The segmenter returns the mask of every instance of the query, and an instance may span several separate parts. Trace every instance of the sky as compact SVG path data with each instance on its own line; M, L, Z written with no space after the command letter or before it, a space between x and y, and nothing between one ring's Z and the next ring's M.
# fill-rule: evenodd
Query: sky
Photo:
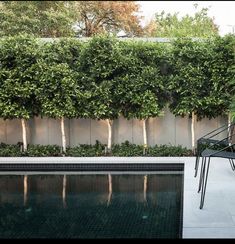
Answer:
M219 26L219 32L221 36L223 36L228 33L235 33L235 1L137 1L140 5L140 11L142 11L140 14L144 16L145 22L153 18L156 12L160 13L164 10L167 13L172 13L179 12L179 16L183 16L187 14L194 15L195 11L193 4L198 3L198 9L205 7L209 8L208 14L210 17L214 17L215 24Z

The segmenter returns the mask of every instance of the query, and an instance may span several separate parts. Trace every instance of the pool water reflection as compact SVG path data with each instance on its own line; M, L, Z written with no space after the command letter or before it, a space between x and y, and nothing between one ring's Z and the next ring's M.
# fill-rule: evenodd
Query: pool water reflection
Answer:
M30 175L26 173L23 175L0 175L0 238L181 238L182 233L182 215L183 173L160 172L142 173L135 174L133 172L124 174L107 173L101 174L86 174Z

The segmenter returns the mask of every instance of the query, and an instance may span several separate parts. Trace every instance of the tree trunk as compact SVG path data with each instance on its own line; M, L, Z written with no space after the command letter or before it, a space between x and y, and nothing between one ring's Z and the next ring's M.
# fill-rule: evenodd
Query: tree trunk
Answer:
M145 149L148 145L147 144L147 138L146 123L147 119L141 121L143 121L143 133L144 147Z
M111 201L112 193L112 177L110 173L108 176L109 191L108 198L107 206L108 205L109 206Z
M65 209L66 205L66 175L64 175L63 178L63 188L62 192L63 206Z
M106 120L108 127L108 141L107 148L109 152L111 150L112 140L112 121L108 119L106 119Z
M23 143L23 150L24 152L27 151L27 142L26 127L26 120L22 118L21 120L22 128Z
M195 154L195 124L196 116L193 111L192 113L191 127L192 141L192 149L194 156Z
M28 179L27 175L24 175L24 206L25 206L27 202L28 188Z
M64 117L62 117L61 120L61 127L62 141L62 149L65 154L66 151L66 139L65 134L64 121Z

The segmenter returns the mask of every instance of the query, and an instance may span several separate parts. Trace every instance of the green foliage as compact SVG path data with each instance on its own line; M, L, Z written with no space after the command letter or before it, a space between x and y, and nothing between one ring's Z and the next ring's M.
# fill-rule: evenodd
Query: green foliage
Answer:
M0 117L6 119L21 118L28 119L33 116L39 113L39 108L37 100L35 96L35 92L37 91L37 81L35 77L35 70L37 61L38 53L38 45L35 39L29 36L25 35L20 35L16 37L8 37L0 40Z
M0 143L0 157L17 157L21 156L21 152L20 147L19 145L9 145L4 143Z
M181 145L177 146L167 145L156 145L152 147L150 147L148 148L147 155L156 157L175 156L193 156L192 150L185 148L187 147L182 147Z
M49 37L74 36L75 33L72 27L75 20L76 14L73 7L74 2L54 1L1 1L0 6L0 36L8 36L17 35L21 33L28 34L32 34L38 37Z
M234 85L229 84L233 73L228 70L234 62L234 54L231 48L232 47L231 43L232 37L222 38L218 37L218 38L200 42L195 42L189 39L178 39L173 43L171 65L172 63L172 73L168 85L170 91L172 95L172 101L170 105L170 109L174 114L183 116L187 114L195 113L198 119L205 117L212 118L221 115L226 114L231 100L231 93Z
M198 41L193 41L189 39L178 39L173 44L124 41L120 41L113 37L105 36L98 36L83 44L75 39L61 39L46 43L42 41L37 41L29 35L20 35L16 37L8 37L0 39L0 117L5 119L22 118L27 119L36 115L44 115L55 118L66 117L70 118L79 117L98 119L116 119L121 113L128 119L133 118L144 119L159 116L165 104L169 101L171 111L176 115L185 115L195 112L199 120L204 117L212 118L227 113L232 99L235 94L234 68L235 40L234 35Z
M84 48L81 54L81 70L82 80L88 95L87 103L86 105L89 112L89 117L95 119L114 119L118 117L120 113L119 97L115 95L116 85L116 81L123 71L120 64L122 59L121 51L117 39L105 35L103 36L97 36L91 39L88 43ZM88 93L90 91L90 96Z
M122 62L124 72L118 79L116 90L116 92L119 96L123 115L128 119L133 118L144 119L159 116L167 100L167 93L164 84L164 75L161 70L164 59L165 52L162 44L156 43L132 42L122 42L122 51L124 55Z
M41 145L29 145L27 152L22 152L22 156L39 157L54 156L52 157L58 156L62 156L61 149L58 145L45 145L47 146Z
M27 156L34 157L58 156L62 156L61 149L58 145L29 145L27 152L23 152L21 149L21 148L20 144L15 145L11 145L3 143L1 143L0 146L0 156L3 157L23 157Z
M166 14L164 11L159 14L157 13L155 16L156 30L153 36L160 37L207 37L218 36L218 28L215 24L213 19L208 16L208 8L203 8L195 13L194 16L189 16L188 14L180 18L177 13L171 14L170 13Z
M144 147L141 145L132 144L127 141L123 143L113 145L112 150L112 154L110 155L105 154L105 145L100 143L98 140L95 145L90 145L82 144L78 146L71 148L67 148L66 152L66 156L79 157L85 157L108 156L121 156L125 157L138 156L152 156L156 157L161 156L191 156L192 154L191 150L181 147L183 146L160 145L156 145L152 147L148 147L145 155L143 155L144 151ZM58 145L29 145L27 152L22 152L19 145L9 145L2 143L0 145L0 157L19 157L23 156L23 157L27 156L32 157L52 157L62 156L61 149Z
M211 114L215 114L213 117L217 116L224 113L228 114L230 103L231 105L232 98L235 94L235 68L234 70L235 64L235 35L228 35L223 38L219 37L214 40L212 45L213 51L213 58L208 61L209 65L208 66L208 79L210 79L214 89L211 89L210 98L214 102L208 102L203 106L207 106Z
M124 143L118 144L113 145L112 150L112 155L115 156L123 157L136 156L143 156L143 151L144 149L142 145L131 144L129 141L125 141Z
M40 48L41 58L49 65L50 63L57 64L66 63L72 70L77 71L79 70L80 62L80 57L82 49L84 44L79 41L81 40L74 38L58 38L51 42L46 42L42 40L44 39L38 39L41 43L41 50Z
M231 90L230 92L231 94L230 98L231 100L229 107L229 111L231 112L231 117L234 122L235 120L235 61L235 36L233 35L229 35L225 37L226 39L227 44L225 47L227 50L227 56L228 56L230 61L228 66L227 67L227 71L230 75L230 77L228 80L228 84Z
M66 152L66 156L79 157L89 157L100 156L104 156L105 149L105 145L102 144L98 141L97 140L95 145L91 145L81 144L79 146L71 148L68 148Z
M127 141L126 142L119 144L113 145L112 150L112 156L126 156L124 157L139 156L163 157L166 156L192 156L192 151L186 148L181 147L183 146L162 145L149 146L146 151L144 151L144 147L145 146L141 145L132 144Z
M77 106L79 109L79 101L81 101L83 96L77 81L78 76L76 71L79 65L79 61L78 61L81 48L81 44L77 41L74 41L70 39L67 41L63 39L57 42L49 43L44 44L41 48L41 55L38 64L39 81L37 92L37 98L40 102L41 106L41 115L45 115L49 117L55 118L68 117L68 118L77 117L78 115Z
M45 115L49 117L56 118L66 117L70 118L76 116L76 110L75 106L76 102L76 98L79 91L75 80L74 75L67 64L56 64L49 66L46 64L41 64L40 80L39 89L38 87L37 97L41 104L41 115Z

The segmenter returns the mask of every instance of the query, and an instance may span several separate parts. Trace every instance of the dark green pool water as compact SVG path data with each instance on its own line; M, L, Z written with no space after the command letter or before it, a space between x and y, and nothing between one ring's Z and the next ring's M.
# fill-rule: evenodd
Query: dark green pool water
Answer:
M120 175L116 174L70 175L0 175L0 238L181 238L182 222L182 208L183 174L155 173L134 174L132 173Z

